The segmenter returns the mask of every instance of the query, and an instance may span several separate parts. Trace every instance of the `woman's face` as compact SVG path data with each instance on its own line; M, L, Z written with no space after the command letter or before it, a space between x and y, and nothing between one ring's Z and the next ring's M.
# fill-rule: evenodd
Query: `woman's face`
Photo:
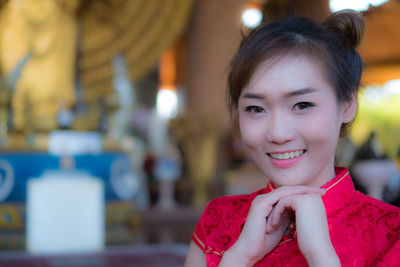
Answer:
M248 85L241 93L239 100L239 120L242 137L252 158L261 170L276 186L293 185L302 185L321 186L334 177L334 154L342 123L350 122L354 117L356 109L356 100L338 104L335 91L325 77L324 67L319 61L300 56L286 55L273 63L265 62L259 66L253 75Z

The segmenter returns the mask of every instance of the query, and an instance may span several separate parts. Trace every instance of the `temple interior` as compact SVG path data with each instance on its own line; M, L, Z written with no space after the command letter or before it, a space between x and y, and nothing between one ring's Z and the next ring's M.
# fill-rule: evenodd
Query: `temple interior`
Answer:
M364 66L357 118L349 135L340 141L336 153L341 156L337 164L349 167L358 190L384 201L400 207L400 28L400 1L277 0L0 0L0 266L182 266L195 225L208 201L217 196L249 193L266 186L267 180L248 158L234 119L230 114L227 101L227 79L229 64L243 37L259 24L293 16L305 16L321 21L334 11L350 7L363 13L366 25L364 39L358 50L363 59Z

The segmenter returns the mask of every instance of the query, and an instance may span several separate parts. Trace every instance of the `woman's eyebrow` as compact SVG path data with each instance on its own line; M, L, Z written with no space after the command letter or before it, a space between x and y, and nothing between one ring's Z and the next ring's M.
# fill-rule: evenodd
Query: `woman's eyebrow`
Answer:
M288 98L296 96L308 94L317 91L315 88L306 87L308 88L304 88L292 91L289 92L284 94L284 98ZM266 98L265 95L261 94L249 93L245 93L243 96L243 98L256 99L264 99Z
M265 99L265 96L261 94L247 93L243 95L243 98L258 99Z
M318 91L314 88L312 88L306 87L308 88L304 88L296 90L289 92L284 95L287 99L288 98L296 96L303 95L315 92L316 91Z

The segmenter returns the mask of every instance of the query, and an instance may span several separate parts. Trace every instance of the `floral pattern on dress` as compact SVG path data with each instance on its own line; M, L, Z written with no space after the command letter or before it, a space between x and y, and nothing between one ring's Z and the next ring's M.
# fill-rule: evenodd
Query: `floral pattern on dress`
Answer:
M331 241L343 266L400 266L400 209L365 195L355 190L347 168L336 168L336 177L322 187L328 192L322 197L326 210ZM227 196L216 198L209 202L196 226L192 239L205 254L207 266L218 266L225 251L229 249L237 240L244 224L252 202L257 195L268 193L275 189L271 183L267 187L249 195ZM294 228L291 233L283 239L277 247L253 266L309 266L298 248Z

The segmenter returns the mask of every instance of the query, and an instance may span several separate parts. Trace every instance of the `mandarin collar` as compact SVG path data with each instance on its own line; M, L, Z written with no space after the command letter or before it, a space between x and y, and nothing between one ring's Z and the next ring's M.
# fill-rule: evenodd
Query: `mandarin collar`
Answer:
M355 194L355 190L354 185L351 179L351 177L347 168L339 167L335 167L336 177L320 188L326 189L326 194L322 198L325 206L326 212L328 217L334 216L336 212L342 208L348 200Z

